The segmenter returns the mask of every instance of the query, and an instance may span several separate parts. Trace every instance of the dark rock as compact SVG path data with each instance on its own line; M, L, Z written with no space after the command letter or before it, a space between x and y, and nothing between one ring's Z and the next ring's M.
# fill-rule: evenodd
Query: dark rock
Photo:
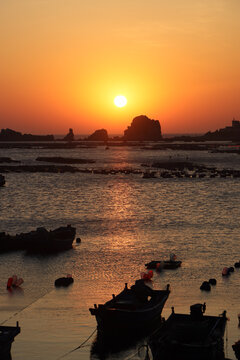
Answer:
M211 286L209 282L208 281L204 281L200 287L200 289L206 291L210 291L211 290Z
M240 262L237 262L234 264L235 268L240 268Z
M217 282L215 278L211 278L210 280L209 278L209 283L212 285L216 285Z
M84 159L69 158L59 157L39 157L35 159L37 160L36 161L50 162L57 163L74 164L80 164L95 163L95 161L94 160Z
M69 128L69 132L68 133L63 139L65 141L71 141L69 142L74 141L74 136L73 129Z
M239 141L240 139L240 121L233 119L232 122L232 126L228 126L224 128L219 129L213 132L208 132L202 137L206 140L217 141L228 141L226 140ZM235 152L239 153L239 150L235 151Z
M108 141L108 135L107 130L103 129L99 129L101 130L96 130L93 134L88 137L87 140L92 141Z
M131 126L129 126L124 132L123 140L140 141L158 141L162 139L161 131L161 127L159 121L157 120L152 120L148 118L148 117L144 115L142 115L135 117L132 121Z
M62 287L60 286L66 287L73 283L74 281L72 277L62 277L55 280L55 286L58 287Z
M33 173L38 172L59 173L69 172L74 173L79 171L77 168L69 165L17 165L13 166L9 165L1 165L0 168L0 172L29 172Z
M76 229L70 225L65 226L67 227L60 227L52 231L47 231L44 227L38 228L34 231L26 233L17 234L14 236L9 235L4 232L0 232L0 252L12 251L21 250L25 250L31 253L51 253L63 251L72 248L72 244L76 234Z

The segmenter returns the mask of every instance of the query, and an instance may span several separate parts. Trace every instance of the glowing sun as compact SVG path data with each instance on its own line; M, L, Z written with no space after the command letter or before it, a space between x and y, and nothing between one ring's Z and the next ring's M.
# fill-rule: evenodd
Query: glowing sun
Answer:
M121 107L120 108L125 106L127 104L127 100L125 96L121 95L119 95L115 97L114 99L114 103L117 107Z

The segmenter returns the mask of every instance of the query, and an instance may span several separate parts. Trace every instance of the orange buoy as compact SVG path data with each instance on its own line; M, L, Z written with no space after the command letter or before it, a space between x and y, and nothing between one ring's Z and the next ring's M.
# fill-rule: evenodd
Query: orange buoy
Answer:
M21 285L23 285L21 284L25 281L21 278L17 279L17 280L15 284L15 287L17 287Z
M13 277L10 277L8 280L7 285L7 289L11 288L13 281Z

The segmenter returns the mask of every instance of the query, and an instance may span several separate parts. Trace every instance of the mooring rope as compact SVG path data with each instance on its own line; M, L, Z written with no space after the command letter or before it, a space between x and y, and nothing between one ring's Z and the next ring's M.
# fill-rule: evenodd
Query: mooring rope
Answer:
M73 349L61 356L56 359L57 360L61 359L65 357L71 353L83 347L84 347L84 345L94 334L97 330L97 327L96 327L93 332L89 335L89 337L85 340L77 347Z
M34 300L29 304L24 307L12 315L7 319L1 323L0 324L1 325L5 324L8 321L23 311L27 308L29 307L36 302L48 294L50 294L53 290L46 292L45 294Z

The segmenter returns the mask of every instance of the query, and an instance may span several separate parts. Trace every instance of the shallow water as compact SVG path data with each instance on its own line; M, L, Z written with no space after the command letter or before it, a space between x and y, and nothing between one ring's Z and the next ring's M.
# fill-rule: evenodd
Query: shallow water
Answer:
M6 186L0 189L0 230L12 234L29 231L41 226L51 229L69 224L77 227L77 234L83 241L73 249L54 256L26 256L22 251L0 255L0 323L8 320L4 325L14 325L18 320L22 329L12 346L12 360L55 360L79 346L96 328L95 318L90 315L89 308L95 303L103 303L121 290L127 281L131 286L145 268L143 264L154 259L168 258L170 252L176 252L178 259L183 261L182 268L173 271L167 270L153 276L153 287L159 289L170 283L172 291L163 311L163 316L168 317L171 311L171 306L175 306L175 311L189 313L189 306L197 302L207 302L207 314L217 315L226 309L229 319L227 330L226 356L235 359L231 345L240 338L240 331L238 327L240 270L236 269L229 278L222 278L221 273L223 266L231 266L240 259L240 226L239 221L240 179L229 178L179 179L143 179L137 174L100 175L79 173L47 174L6 173ZM201 164L240 169L240 163L236 154L212 154L204 152L145 151L135 148L111 148L106 152L102 146L94 149L63 150L21 149L3 149L0 156L9 156L31 165L37 156L68 156L93 159L97 162L88 167L127 168L141 168L141 164L171 157L182 160L187 157ZM89 359L91 346L95 333L84 347L66 355L66 359ZM25 279L22 288L10 293L6 290L7 279L14 273ZM71 272L75 283L67 289L55 289L54 280ZM217 278L217 284L209 294L199 290L201 282L212 277ZM136 353L138 344L129 349L106 357L110 359L124 359Z

